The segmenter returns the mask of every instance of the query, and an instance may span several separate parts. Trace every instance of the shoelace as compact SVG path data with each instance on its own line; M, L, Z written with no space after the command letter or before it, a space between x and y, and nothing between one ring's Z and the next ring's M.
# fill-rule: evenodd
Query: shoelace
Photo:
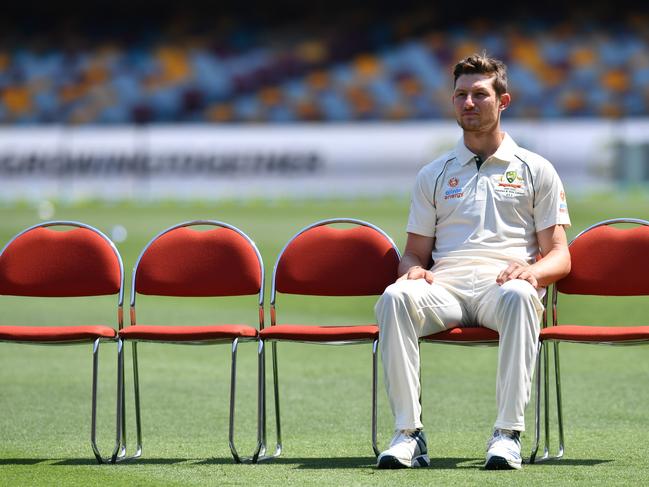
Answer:
M520 444L520 434L518 431L498 429L494 431L494 432L492 437L488 440L487 445L488 450L496 441L503 439L508 439Z
M406 430L397 430L394 435L391 441L390 445L394 445L397 441L403 437L403 441L415 441L413 437L413 436L415 432L414 431Z

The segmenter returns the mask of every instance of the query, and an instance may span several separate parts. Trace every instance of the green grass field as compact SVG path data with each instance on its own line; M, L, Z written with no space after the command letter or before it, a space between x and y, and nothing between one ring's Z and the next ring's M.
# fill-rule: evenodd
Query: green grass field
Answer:
M422 351L424 417L432 463L430 470L376 471L370 440L371 346L340 347L282 343L279 349L284 449L281 458L259 465L233 465L227 445L229 346L202 347L142 344L139 348L145 454L140 460L116 465L97 465L90 449L91 346L51 347L0 343L0 485L312 485L523 484L638 485L649 481L649 388L649 363L646 347L611 347L562 344L566 453L563 461L525 466L521 472L483 472L484 447L495 416L496 349L424 345ZM124 225L129 237L118 245L128 276L140 250L157 231L188 219L217 219L232 223L251 235L261 250L269 279L276 255L288 238L305 225L322 218L348 216L369 220L389 232L402 249L408 206L406 198L377 200L130 204L89 204L57 207L53 218L77 220L92 224L109 234L115 225ZM115 323L114 300L105 298L61 300L0 297L3 324ZM138 303L140 322L205 324L220 321L256 323L255 299L191 299L181 302L144 296ZM286 321L335 324L372 322L374 299L280 299L277 314ZM572 299L563 302L563 317L574 322L639 324L647 320L648 299ZM601 219L624 216L649 219L649 195L637 194L630 196L597 195L571 200L572 227L569 236ZM237 432L239 453L248 454L254 448L256 431L256 345L240 345ZM114 437L115 345L102 345L99 435L101 447L109 451ZM40 219L33 205L0 206L0 244ZM392 419L380 381L379 410L379 441L384 447L392 435ZM529 455L532 434L532 403L528 409L528 429L523 438L524 454ZM130 385L130 353L127 357L127 377ZM128 390L128 408L132 412L132 393ZM134 424L131 414L128 426L132 434Z

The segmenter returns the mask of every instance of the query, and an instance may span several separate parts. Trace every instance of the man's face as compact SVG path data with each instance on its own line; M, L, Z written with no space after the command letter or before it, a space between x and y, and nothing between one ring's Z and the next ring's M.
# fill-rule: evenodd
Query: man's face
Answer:
M498 128L500 112L509 105L510 96L506 93L498 97L493 86L494 76L482 74L463 74L457 79L452 99L453 101L456 119L461 128L466 132L488 132Z

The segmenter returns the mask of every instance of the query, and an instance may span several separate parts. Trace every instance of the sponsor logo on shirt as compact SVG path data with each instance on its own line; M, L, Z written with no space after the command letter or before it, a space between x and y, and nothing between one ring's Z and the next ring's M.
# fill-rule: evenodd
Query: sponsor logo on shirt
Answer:
M565 193L562 189L559 196L561 201L559 205L559 212L562 213L566 213L568 212L568 208L567 206Z
M445 200L458 198L462 198L464 195L463 189L460 187L458 187L459 183L459 178L453 177L448 180L448 185L449 189L446 190L444 198Z

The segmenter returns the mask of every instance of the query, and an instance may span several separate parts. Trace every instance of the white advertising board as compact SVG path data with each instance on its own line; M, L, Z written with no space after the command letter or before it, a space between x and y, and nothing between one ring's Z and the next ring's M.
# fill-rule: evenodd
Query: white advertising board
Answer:
M403 123L263 126L224 126L194 125L131 127L49 127L0 129L0 198L5 201L55 199L70 201L82 199L216 199L404 195L408 194L417 172L423 165L454 146L461 133L454 122ZM504 121L504 127L519 144L546 157L555 165L568 191L610 186L616 182L649 184L649 119L636 119L619 122L591 120L579 121Z

